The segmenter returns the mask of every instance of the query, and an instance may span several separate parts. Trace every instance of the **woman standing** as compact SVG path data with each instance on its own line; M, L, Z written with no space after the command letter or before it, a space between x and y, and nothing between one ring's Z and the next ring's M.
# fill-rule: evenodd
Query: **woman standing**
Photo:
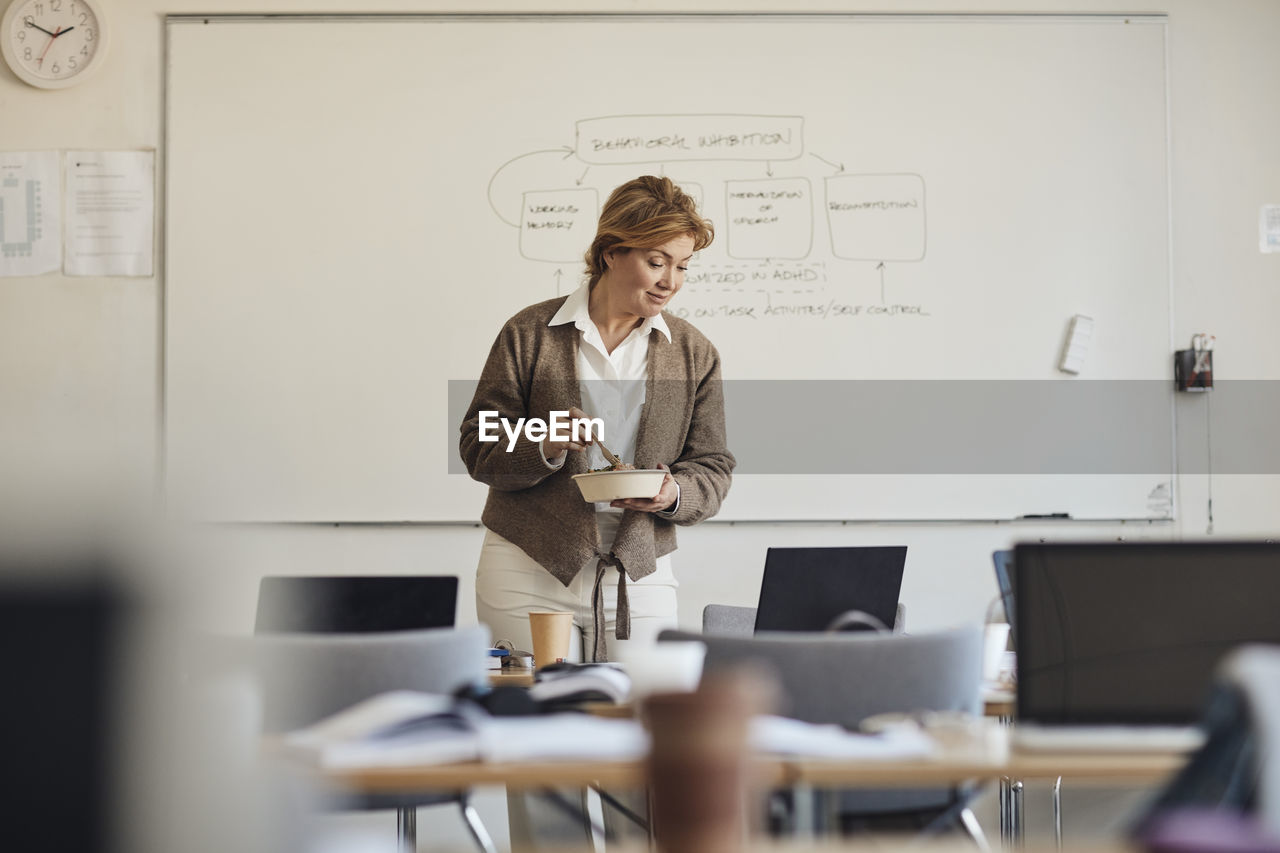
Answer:
M676 547L675 526L694 524L715 514L728 490L735 461L726 444L719 355L710 342L690 324L663 311L682 286L690 259L713 240L712 224L699 215L693 200L667 178L644 176L625 183L608 196L586 259L588 279L574 294L529 306L506 322L493 345L461 429L460 452L472 477L490 487L482 518L486 531L476 579L477 616L498 637L531 648L527 613L533 610L572 610L581 659L607 660L610 642L651 641L660 630L677 624L676 584L669 555ZM516 443L479 441L480 412L492 412L514 424L519 417L550 421L553 410L604 421L604 442L622 459L667 472L660 490L651 498L586 504L571 476L606 464L596 444L531 440L521 434Z

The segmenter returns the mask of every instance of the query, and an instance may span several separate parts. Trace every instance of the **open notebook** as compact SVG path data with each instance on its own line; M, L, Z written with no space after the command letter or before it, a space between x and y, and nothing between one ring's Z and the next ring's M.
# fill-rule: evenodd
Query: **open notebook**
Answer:
M1280 547L1273 544L1241 542L1147 542L1139 543L1060 543L1016 546L1013 562L1017 663L1017 724L1013 739L1020 749L1109 749L1121 751L1188 749L1201 741L1197 727L1217 664L1230 650L1244 642L1280 642Z

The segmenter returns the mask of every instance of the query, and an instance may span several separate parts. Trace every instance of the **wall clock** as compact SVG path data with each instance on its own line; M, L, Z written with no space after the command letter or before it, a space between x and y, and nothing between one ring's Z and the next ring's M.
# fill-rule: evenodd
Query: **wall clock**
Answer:
M100 0L12 0L0 22L0 49L6 62L15 75L28 84L43 88L64 88L82 81L101 65L106 52L107 34L105 14Z

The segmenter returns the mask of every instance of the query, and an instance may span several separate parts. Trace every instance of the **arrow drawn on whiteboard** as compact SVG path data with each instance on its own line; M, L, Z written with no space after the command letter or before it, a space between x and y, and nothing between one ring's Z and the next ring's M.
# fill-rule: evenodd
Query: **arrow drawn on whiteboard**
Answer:
M584 171L580 177L576 179L576 185L581 186L586 177L590 170L590 165L588 168Z
M505 162L495 171L490 180L487 189L487 197L489 205L497 217L506 224L516 228L520 228L519 219L518 214L513 221L502 213L495 197L495 188L501 176L518 162L530 158L553 154L561 154L560 160L565 160L577 153L574 148L567 146L562 146L555 149L547 149L530 152L516 156ZM522 192L518 191L511 194L515 197L522 197Z
M839 172L843 172L844 168L843 163L837 164L830 161L818 155L811 153L810 155L822 162L835 169Z
M876 270L877 268L880 272L881 298L881 304L885 304L885 280L884 273L885 263L882 261L877 264Z
M765 163L766 169L766 173L769 177L773 177L773 173L771 161L766 160Z

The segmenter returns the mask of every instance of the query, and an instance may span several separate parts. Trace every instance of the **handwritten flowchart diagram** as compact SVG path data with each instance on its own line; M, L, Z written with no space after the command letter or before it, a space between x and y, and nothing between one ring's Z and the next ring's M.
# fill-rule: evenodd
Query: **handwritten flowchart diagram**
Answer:
M759 317L778 316L928 315L920 304L889 303L884 292L886 265L921 262L926 256L925 179L914 173L868 174L845 171L844 165L806 152L802 116L720 114L587 117L576 122L574 145L522 153L499 166L488 185L489 204L499 219L517 230L520 257L554 265L558 293L576 288L583 253L593 238L601 206L622 166L666 174L671 163L680 174L671 176L716 223L717 239L689 273L676 313L692 316ZM857 298L841 286L840 268L846 264L877 272L878 294Z

